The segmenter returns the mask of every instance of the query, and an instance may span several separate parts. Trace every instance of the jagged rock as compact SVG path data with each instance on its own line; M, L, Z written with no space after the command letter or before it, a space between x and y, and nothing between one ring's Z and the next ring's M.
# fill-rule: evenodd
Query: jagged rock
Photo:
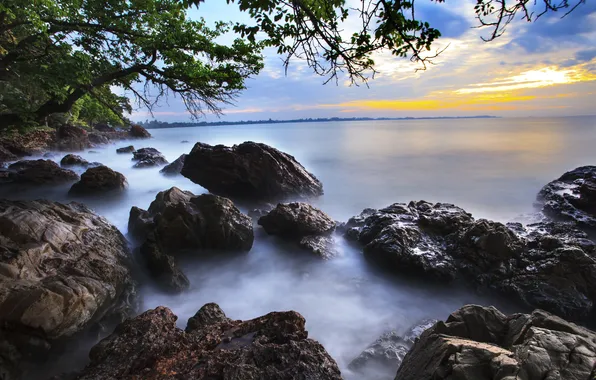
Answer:
M275 312L249 321L231 321L220 311L214 311L216 305L202 308L191 320L199 321L187 332L176 327L176 317L168 308L160 307L148 311L135 318L122 323L110 336L99 343L90 351L91 362L79 376L79 380L180 378L201 380L218 379L238 380L243 379L276 380L341 380L341 375L336 363L319 343L307 338L304 318L296 312Z
M269 213L258 220L258 224L262 226L268 234L281 236L291 238L300 238L310 235L320 235L329 234L335 229L335 221L320 210L306 203L298 202L294 202L284 204L280 203Z
M81 128L69 125L64 125L59 127L57 132L56 149L60 151L78 151L86 149L91 146L87 132Z
M133 124L130 129L129 131L129 135L134 138L149 138L152 136L151 135L146 129L141 126L137 124Z
M120 322L131 310L130 301L135 289L129 266L130 253L126 240L115 227L80 203L62 204L45 200L35 201L16 201L0 200L0 363L4 368L12 368L11 373L17 374L19 365L13 360L20 360L45 353L56 340L60 340L82 331L107 318L117 318ZM24 364L22 369L32 368Z
M309 251L322 258L326 260L331 259L340 255L340 254L336 247L333 238L326 236L314 236L312 235L303 237L299 242L299 246L304 249Z
M157 166L162 166L168 164L168 162L165 158L157 149L153 148L142 148L133 152L133 161L137 161L133 168L141 168Z
M68 154L62 158L60 162L60 165L64 167L78 166L85 167L85 168L89 166L89 162L81 157L82 156L72 154Z
M128 228L129 235L136 239L140 241L144 241L147 237L154 227L153 220L153 216L147 211L139 208L135 206L133 206L130 211L129 215Z
M376 212L367 211L366 216L351 219L347 224L346 236L361 243L366 257L386 269L409 274L421 274L440 281L448 281L458 278L465 280L477 287L491 289L534 308L539 307L573 320L586 320L594 308L596 279L595 245L588 239L586 234L565 223L542 223L507 227L500 223L483 220L474 221L471 215L453 205L419 201L408 204L396 204Z
M119 154L127 153L131 153L135 152L135 150L134 146L130 145L125 147L117 148L116 152Z
M202 143L197 143L187 157L181 174L214 193L239 198L258 200L274 200L291 197L308 197L319 196L323 194L322 184L315 176L310 173L291 156L267 145L251 142L246 142L230 148L222 145L213 146Z
M128 184L124 175L105 166L98 166L87 170L81 175L81 179L71 187L69 194L84 195L103 194L111 192L119 192L124 190L127 188Z
M75 181L80 178L74 171L61 168L55 161L39 159L40 160L27 160L19 161L9 166L8 169L10 171L9 178L10 182L18 184L37 185L56 185Z
M182 190L176 187L173 187L168 190L157 193L155 200L149 205L148 211L151 215L155 216L164 212L166 209L175 207L176 204L181 203L189 203L191 199L196 196L191 192Z
M583 166L563 174L560 178L549 183L538 193L538 201L542 206L542 211L547 215L557 219L570 220L576 223L581 228L586 228L592 230L596 230L596 166Z
M164 253L164 249L160 247L153 234L150 234L140 248L140 255L145 261L150 274L163 288L173 292L179 292L189 288L190 282L186 276L177 266L173 257Z
M231 323L234 321L227 317L221 308L215 303L207 303L197 311L193 317L189 318L187 325L184 332L190 333L194 331L199 331L212 325L220 323Z
M596 364L596 333L564 320L541 310L537 310L530 314L515 314L507 316L492 307L487 308L474 305L467 305L455 312L444 322L439 322L422 334L411 350L405 357L394 380L418 380L423 379L444 380L511 380L515 379L534 380L576 379L589 380L593 378Z
M370 345L357 357L349 363L348 368L353 371L361 374L365 373L369 374L373 373L377 373L380 377L384 374L394 374L399 367L403 359L417 339L423 332L434 325L438 321L430 320L424 320L413 326L402 336L398 335L396 331L390 331L383 334L374 342Z
M184 154L171 163L167 165L162 169L160 171L161 174L172 176L180 174L180 172L184 164L185 159L187 155L185 154Z

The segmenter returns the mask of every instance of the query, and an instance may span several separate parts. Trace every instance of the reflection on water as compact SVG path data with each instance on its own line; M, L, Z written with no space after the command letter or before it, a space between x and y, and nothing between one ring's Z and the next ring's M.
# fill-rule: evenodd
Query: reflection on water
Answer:
M151 131L156 138L148 141L131 141L136 148L151 146L161 150L170 162L193 147L180 141L185 140L228 145L250 140L268 143L293 155L323 182L326 194L313 202L336 219L344 221L367 207L382 207L391 203L422 199L458 204L475 215L503 221L530 211L536 194L542 185L573 167L596 163L596 117L591 117L540 119L472 119L323 123L210 127ZM346 378L353 378L346 368L348 362L389 327L403 331L423 317L445 318L448 313L468 302L492 303L496 301L471 292L400 278L388 278L367 267L358 249L337 238L342 257L326 262L314 261L258 229L255 244L250 253L222 261L185 263L183 267L192 283L192 290L178 296L165 295L147 285L143 290L144 308L167 305L178 315L181 326L206 302L218 302L231 318L243 319L255 317L274 310L294 309L305 315L310 336L320 341L339 363ZM128 141L100 149L98 154L84 152L80 155L90 161L99 161L127 176L130 187L124 196L83 200L125 232L131 205L147 208L157 193L174 185L197 194L206 191L183 177L169 178L161 176L156 169L132 169L131 155L117 155L114 150ZM0 189L7 198L47 198L67 202L66 187L51 190L18 192Z

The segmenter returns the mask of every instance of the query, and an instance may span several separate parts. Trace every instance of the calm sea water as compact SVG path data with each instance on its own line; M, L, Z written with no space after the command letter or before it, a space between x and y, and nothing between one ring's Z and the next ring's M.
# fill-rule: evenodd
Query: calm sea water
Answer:
M480 218L508 221L523 213L532 212L536 194L543 185L567 171L581 165L596 164L596 117L574 117L570 118L523 118L312 123L209 127L157 130L150 130L155 138L145 141L130 141L137 148L150 146L161 150L170 161L190 151L194 142L231 145L249 140L266 143L293 155L323 182L325 195L312 202L337 220L344 221L367 207L383 207L392 203L423 199L457 204ZM347 371L346 365L385 330L392 328L402 331L424 317L443 318L465 303L497 304L506 309L512 306L465 289L438 287L401 278L388 278L369 267L363 259L359 250L337 239L342 256L327 263L312 259L257 229L255 245L249 254L218 261L183 263L184 269L192 283L192 290L178 296L166 295L149 286L142 288L143 309L164 305L170 307L179 317L181 327L205 302L218 302L230 318L241 319L252 318L274 310L295 310L305 315L310 336L320 341L338 362L346 378L362 378ZM128 143L120 143L80 154L89 161L98 161L124 174L131 186L124 195L117 198L86 200L89 205L126 233L130 206L147 208L157 192L176 186L199 194L206 190L182 177L167 178L160 175L157 169L132 169L131 155L116 155L115 149ZM49 191L2 194L9 198L47 198L67 202L66 187ZM392 379L395 373L385 374L386 379Z

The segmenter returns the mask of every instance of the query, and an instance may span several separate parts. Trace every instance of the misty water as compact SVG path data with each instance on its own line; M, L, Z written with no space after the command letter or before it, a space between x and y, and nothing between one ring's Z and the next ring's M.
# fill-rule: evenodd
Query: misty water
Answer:
M130 187L123 196L82 200L126 234L130 206L147 208L158 192L174 186L198 194L207 191L184 177L163 177L158 168L132 169L131 155L116 154L117 147L133 144L136 148L155 147L171 161L191 150L194 142L230 145L250 140L269 144L292 155L323 182L325 195L311 202L338 221L344 221L368 207L380 208L396 202L416 200L454 203L476 216L505 222L532 211L536 194L544 184L575 167L596 163L596 117L524 118L338 122L228 126L151 130L154 139L122 142L78 154L90 161L98 161L126 175ZM182 267L191 282L191 289L179 295L166 294L145 283L141 288L142 311L163 304L179 316L180 328L206 302L217 302L231 319L248 319L278 310L296 310L305 316L310 337L320 341L339 365L346 380L363 378L347 370L347 364L383 332L392 329L402 332L423 318L446 318L449 313L467 303L495 304L507 312L520 311L518 307L462 287L427 283L416 279L387 275L370 266L362 257L361 250L336 237L341 256L329 261L320 261L265 233L256 225L255 244L249 253L224 258L183 263ZM49 190L1 194L12 199L44 198L69 202L66 187ZM78 349L79 357L85 358L88 345ZM77 360L75 367L84 366L84 360ZM250 205L239 205L244 212ZM58 162L63 154L53 157ZM394 373L384 376L391 380Z

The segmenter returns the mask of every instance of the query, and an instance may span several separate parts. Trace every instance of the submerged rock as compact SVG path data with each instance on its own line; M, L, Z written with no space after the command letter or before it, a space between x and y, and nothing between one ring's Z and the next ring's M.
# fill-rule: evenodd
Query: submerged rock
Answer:
M0 362L12 357L8 364L17 373L18 364L11 360L18 360L47 351L55 341L82 331L107 318L117 318L120 322L131 310L130 301L134 288L129 265L130 253L127 242L117 229L83 205L78 203L63 204L49 201L14 201L0 200L0 340Z
M90 168L82 174L79 182L73 184L69 192L70 194L83 195L103 194L123 191L127 188L128 184L124 175L105 166L100 166L98 167Z
M62 167L79 166L86 168L91 164L86 160L81 157L82 156L72 154L68 154L61 159L60 164Z
M538 193L538 201L542 206L542 211L547 215L557 219L569 220L575 222L580 228L587 228L593 231L596 230L596 166L583 166L563 174L560 178L549 183Z
M187 332L176 327L176 317L168 308L160 307L148 311L135 318L122 323L111 335L92 348L90 355L91 363L79 374L78 380L175 378L205 380L215 379L304 380L341 380L341 375L336 363L319 343L307 337L304 318L294 311L276 312L248 321L231 321L216 304L207 304L189 322Z
M181 174L214 193L245 199L262 200L273 200L291 197L313 197L323 195L322 185L318 179L310 173L291 156L267 145L251 142L246 142L230 148L222 145L213 146L202 143L197 143L187 157Z
M469 305L463 307L454 313L444 322L439 322L422 334L411 350L405 357L394 380L418 380L423 379L448 380L510 380L523 378L527 380L562 379L592 379L596 362L596 333L564 320L541 310L537 310L530 314L515 314L507 316L492 307Z
M279 204L266 215L259 218L258 224L262 226L268 234L292 238L299 238L310 235L315 235L330 234L335 229L335 221L322 211L306 203L298 202Z
M135 150L134 146L130 145L125 147L117 148L116 152L119 154L129 153L133 153Z
M368 211L367 216L354 218L348 222L346 236L361 243L366 258L389 270L409 274L421 274L440 281L449 281L456 278L463 279L478 287L491 289L534 308L538 307L574 320L586 320L592 311L596 300L596 266L594 243L587 239L586 234L565 223L539 223L526 226L518 225L507 226L500 223L484 220L474 220L470 214L453 205L420 201L407 204L398 204L373 212Z
M180 174L181 171L183 166L184 166L184 162L187 155L185 154L184 154L171 163L167 165L162 169L159 172L165 175L172 176Z
M162 166L168 164L168 162L165 158L157 149L153 148L142 148L133 152L133 161L137 161L133 168L141 168L157 166Z
M40 185L55 185L67 183L75 181L80 178L74 171L61 168L58 164L51 160L46 160L40 159L38 160L25 160L16 162L8 167L9 172L9 181L17 184Z

